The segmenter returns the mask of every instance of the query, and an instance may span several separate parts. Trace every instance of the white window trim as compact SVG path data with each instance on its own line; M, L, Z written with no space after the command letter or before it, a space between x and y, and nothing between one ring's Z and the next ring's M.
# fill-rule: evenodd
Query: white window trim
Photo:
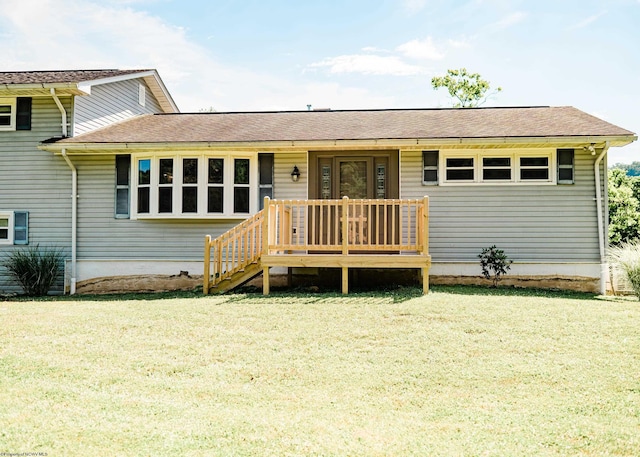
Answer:
M439 185L447 186L490 185L500 186L509 185L557 185L556 157L556 149L550 148L543 148L539 149L525 149L511 150L507 149L503 150L497 149L477 151L467 150L440 150L439 165ZM520 157L548 157L549 178L545 180L524 180L520 179ZM499 158L508 156L511 160L511 180L483 180L482 175L483 168L482 161L483 158ZM446 158L474 158L474 180L446 180Z
M145 219L243 219L258 212L258 161L257 154L226 151L207 154L188 152L184 151L171 154L132 154L131 163L132 175L130 197L130 220ZM224 159L224 190L223 213L207 213L208 161L211 157ZM198 159L198 211L194 213L182 213L183 167L183 158ZM249 159L250 175L250 180L249 189L249 213L233 213L234 187L239 186L234 184L234 159ZM172 207L173 211L169 213L158 213L159 179L159 159L174 159L173 167L174 179L173 178ZM138 214L138 161L146 159L151 160L150 212ZM193 186L192 183L185 186Z
M9 115L10 119L10 125L0 125L0 131L12 131L16 130L16 122L17 98L0 98L0 105L7 105L11 107L11 111Z
M0 239L0 245L14 245L14 233L15 229L14 220L14 211L0 211L0 218L8 220L7 228L8 234L8 239Z

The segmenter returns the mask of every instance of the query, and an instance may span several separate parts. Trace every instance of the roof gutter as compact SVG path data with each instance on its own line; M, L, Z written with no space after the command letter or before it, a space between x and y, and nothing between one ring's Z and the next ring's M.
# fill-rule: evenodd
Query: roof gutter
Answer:
M66 111L64 107L57 96L55 88L52 87L50 90L51 95L53 98L57 106L61 113L62 123L62 137L68 137L67 124L67 115ZM63 148L63 149L66 155L66 149Z
M601 185L600 166L608 151L610 144L606 141L602 151L594 163L594 169L596 196L597 222L598 226L598 236L601 268L600 283L600 294L606 294L606 282L608 275L607 250L608 224L605 223L603 203L603 188L607 190L606 167L605 170L605 179L604 186Z

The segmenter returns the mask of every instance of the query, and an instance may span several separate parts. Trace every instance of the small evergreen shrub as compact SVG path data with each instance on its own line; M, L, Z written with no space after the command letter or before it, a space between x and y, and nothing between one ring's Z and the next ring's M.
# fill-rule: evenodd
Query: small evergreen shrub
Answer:
M482 249L482 253L477 256L479 257L483 276L487 279L493 279L493 287L497 287L502 275L506 274L512 263L505 254L503 250L499 249L494 245L490 247Z
M640 301L640 239L609 248L609 259L613 267L622 273L624 277L631 285L635 295Z
M64 252L61 248L41 248L37 245L13 251L4 258L3 265L14 279L20 284L27 296L42 296L47 294L55 282L63 272Z

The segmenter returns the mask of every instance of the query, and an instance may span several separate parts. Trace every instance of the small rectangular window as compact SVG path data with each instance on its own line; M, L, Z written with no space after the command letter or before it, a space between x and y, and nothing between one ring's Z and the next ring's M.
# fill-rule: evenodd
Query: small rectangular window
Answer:
M558 184L574 184L574 149L557 149L557 163L558 175L557 179Z
M484 181L511 181L511 157L482 157L482 176Z
M115 218L128 218L130 213L129 205L130 185L130 169L131 159L130 155L117 155L115 159L116 165L116 185L115 208Z
M0 244L12 244L13 240L10 238L12 225L12 221L13 213L0 213Z
M16 108L16 98L0 98L0 130L15 130Z
M432 185L438 184L438 177L439 155L439 151L423 151L423 184Z
M445 175L447 181L474 181L475 177L474 157L469 157L467 158L447 158L445 162Z
M158 191L158 213L169 213L173 212L173 181L174 183L173 159L159 159L159 171L158 182L159 186Z
M520 179L524 181L531 180L544 181L548 181L550 176L549 169L549 157L520 157Z

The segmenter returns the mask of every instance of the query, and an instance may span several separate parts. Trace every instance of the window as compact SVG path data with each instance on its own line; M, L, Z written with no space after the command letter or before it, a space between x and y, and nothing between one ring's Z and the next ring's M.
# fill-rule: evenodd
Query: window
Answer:
M28 244L28 211L2 211L0 214L0 245L9 245L13 244L20 245L24 245Z
M264 197L267 196L273 199L273 184L274 162L274 155L270 153L258 153L259 171L259 197L258 208L263 210L264 202Z
M257 209L259 183L254 177L258 173L256 157L234 157L229 153L216 157L200 156L185 153L181 156L134 156L132 168L137 170L134 186L132 191L137 197L133 214L137 216L152 217L227 217L247 215ZM263 184L272 186L272 177L268 177L270 184Z
M511 163L511 157L482 157L482 181L510 181L512 176Z
M548 149L531 149L513 150L501 149L472 152L468 150L454 150L440 151L438 164L444 171L444 176L440 178L440 184L463 184L467 183L488 184L496 184L523 183L536 184L563 182L560 177L569 179L573 178L573 157L567 153L558 153L558 180L556 180L556 167L555 157L556 151ZM437 179L438 169L435 164L435 154L425 151L423 155L423 183ZM560 171L560 162L565 169Z
M438 171L439 151L423 151L423 184L432 185L438 185Z
M460 158L445 158L445 173L447 181L474 181L475 177L475 164L474 166L475 158L473 157L464 157Z
M558 172L557 180L558 184L574 184L574 149L558 149L557 154L557 174Z
M115 159L116 163L116 183L115 206L115 218L129 218L130 170L131 159L129 155L117 155Z
M529 180L548 181L550 176L549 169L549 157L520 157L520 180L524 181Z
M31 115L32 99L28 97L20 97L18 98L0 98L0 130L31 130Z

